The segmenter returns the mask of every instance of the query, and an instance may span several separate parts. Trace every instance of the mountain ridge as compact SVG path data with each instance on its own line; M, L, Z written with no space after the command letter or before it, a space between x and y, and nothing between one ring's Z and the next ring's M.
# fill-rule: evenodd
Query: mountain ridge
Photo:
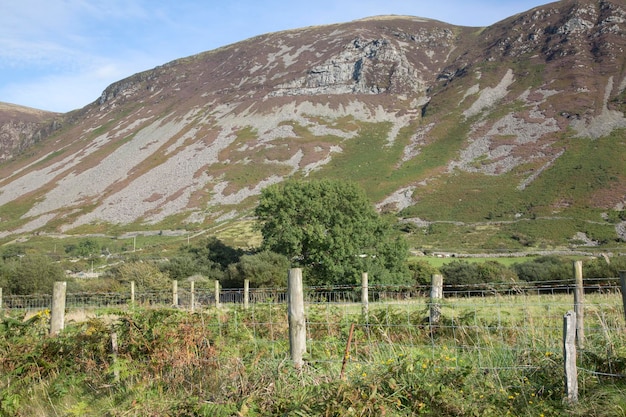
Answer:
M569 160L592 145L624 149L626 75L623 49L626 45L626 5L621 1L562 1L531 9L485 28L462 27L419 17L386 16L267 34L165 64L109 85L96 101L75 112L57 117L56 129L21 155L0 164L0 237L39 231L69 231L118 225L150 227L201 227L245 216L263 187L290 177L336 177L353 179L364 186L379 208L431 221L537 218L586 206L585 222L613 218L614 239L624 239L615 218L623 209L626 193L626 161L608 152L604 169L584 191L568 174L576 191L567 191L547 180ZM589 161L580 161L578 171L594 171ZM493 193L507 196L511 202L501 204ZM438 201L447 208L434 209ZM481 207L491 201L493 209Z

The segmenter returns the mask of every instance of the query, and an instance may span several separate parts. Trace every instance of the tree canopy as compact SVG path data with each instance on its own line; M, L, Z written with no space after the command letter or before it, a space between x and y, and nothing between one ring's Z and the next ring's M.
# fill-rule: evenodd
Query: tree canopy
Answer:
M270 251L264 251L254 254L249 254L241 256L239 262L229 265L229 283L231 286L241 288L245 279L248 279L252 288L273 287L279 287L284 286L284 282L290 265L289 261L284 255L275 253Z
M207 278L224 281L228 266L238 262L243 252L242 250L233 248L225 244L215 237L211 237L202 240L196 245L186 245L181 247L177 255L171 258L169 262L161 266L162 271L168 273L171 278L175 280L183 280L193 275L202 275Z
M362 189L353 183L334 180L303 181L291 180L264 188L255 212L263 238L262 248L287 256L293 265L305 268L305 277L309 285L336 284L351 284L358 283L362 272L369 272L371 282L393 283L406 278L406 268L407 244L394 227L394 220L379 215Z
M116 274L119 280L123 282L130 282L132 281L136 283L138 290L143 291L160 291L171 287L171 281L168 275L160 271L158 267L152 263L146 262L128 262L120 265L117 269Z
M0 287L8 288L8 294L19 295L42 293L51 293L55 281L65 281L66 277L60 266L44 255L33 254L5 261L3 265L0 265Z

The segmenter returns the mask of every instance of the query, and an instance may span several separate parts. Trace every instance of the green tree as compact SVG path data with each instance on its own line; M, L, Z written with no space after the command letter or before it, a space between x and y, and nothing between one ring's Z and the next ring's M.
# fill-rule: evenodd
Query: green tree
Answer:
M184 254L181 256L176 256L172 258L167 262L161 264L161 271L168 274L172 280L177 280L182 281L194 275L201 275L213 279L222 280L224 274L219 265L207 259L201 260L190 254Z
M238 263L229 265L229 286L241 288L245 279L249 279L251 288L256 288L263 287L267 288L276 287L285 287L287 283L287 274L290 264L288 258L283 255L268 251L263 251L259 253L248 255L243 255Z
M477 270L481 282L486 283L515 283L517 280L517 276L514 271L501 263L496 261L489 260L484 262L477 263Z
M305 268L305 277L309 285L340 284L353 284L358 283L362 272L369 271L373 283L387 283L400 281L409 275L406 267L407 245L389 218L380 216L368 200L364 191L353 183L332 180L302 181L291 180L264 188L255 211L263 237L262 248L287 256L294 265Z
M22 256L24 256L27 252L27 248L20 246L12 245L0 248L0 258L3 260L9 261L13 259L17 259Z
M16 259L6 260L4 266L0 271L5 276L0 281L4 281L10 294L22 295L40 293L51 293L54 281L67 281L65 274L59 265L51 261L48 257L41 255L26 255Z
M586 279L590 279L595 282L600 283L607 284L612 282L619 277L619 271L623 271L626 270L626 256L614 256L609 258L600 257L596 259L586 260L583 264L583 275Z
M99 253L101 249L99 244L95 240L91 239L83 239L77 244L71 244L65 245L64 249L67 254L75 256L86 257L90 257L95 256Z
M171 284L171 280L167 274L160 271L160 269L154 264L147 262L132 262L122 264L117 268L116 275L119 281L126 282L134 281L139 291L156 291L170 288Z
M481 280L479 269L477 264L462 260L454 260L441 266L440 270L444 278L444 285L459 286L478 284Z
M243 252L242 250L230 247L215 237L211 237L201 240L197 245L187 245L183 246L179 249L179 253L168 262L162 265L163 272L167 272L173 280L182 280L197 274L202 275L208 278L222 281L230 265L238 262Z
M9 268L6 262L0 257L0 288L8 288L8 276Z
M191 256L200 264L213 268L217 264L223 271L231 264L239 261L239 257L243 254L242 250L233 248L223 243L222 241L215 237L210 237L200 241L198 245L187 245L180 248L181 254Z
M413 284L417 286L430 286L432 279L432 275L439 273L438 269L426 260L418 259L411 259L408 263L408 267L411 272Z

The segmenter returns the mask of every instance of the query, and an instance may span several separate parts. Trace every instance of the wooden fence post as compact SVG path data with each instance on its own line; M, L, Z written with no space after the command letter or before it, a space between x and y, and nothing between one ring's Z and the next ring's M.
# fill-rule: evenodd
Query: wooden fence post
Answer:
M113 366L114 381L119 383L120 377L120 372L117 360L118 352L118 336L116 332L111 332L111 346Z
M172 283L172 303L174 307L177 307L179 302L178 295L178 282L177 280L173 280Z
M245 279L244 282L244 298L243 302L244 306L244 309L248 309L249 305L249 279Z
M576 313L572 311L568 311L564 316L563 321L563 351L565 378L565 387L566 401L573 405L578 402L578 384L577 377L576 354L576 348L577 322Z
M576 314L576 341L578 349L582 349L584 345L584 288L583 284L582 261L575 261L574 264L575 286L574 297L574 311Z
M192 313L195 311L195 281L191 280L193 281L190 281L190 309Z
M64 327L66 295L66 282L55 282L53 288L52 302L50 324L50 335L57 335Z
M299 268L293 268L289 270L288 279L288 288L287 292L288 304L289 336L290 340L290 354L296 368L300 369L303 364L303 356L306 351L306 330L304 310L304 294L302 282L302 270Z
M130 283L130 288L131 294L130 303L133 304L135 303L135 283L136 282L132 281Z
M619 283L620 287L622 290L622 303L624 306L624 320L626 320L626 271L619 271Z
M215 288L214 290L215 294L215 304L216 308L220 308L221 303L220 302L220 284L218 280L215 280L214 284Z
M0 314L2 313L3 301L3 294L1 286L0 288Z
M430 306L429 322L430 326L437 325L439 322L441 314L441 308L440 301L443 297L443 276L439 274L433 274L431 278Z
M368 276L368 272L364 272L362 275L361 301L362 303L362 313L366 323L368 322L369 304L369 299Z

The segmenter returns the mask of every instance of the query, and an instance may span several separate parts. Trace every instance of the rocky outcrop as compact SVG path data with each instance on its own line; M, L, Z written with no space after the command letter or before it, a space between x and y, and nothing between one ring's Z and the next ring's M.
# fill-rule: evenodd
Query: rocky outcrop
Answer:
M420 77L419 72L409 60L404 51L385 39L368 40L357 38L347 45L345 49L325 62L310 69L305 76L285 84L278 85L267 97L301 95L341 94L420 93L425 92L425 83Z
M55 119L56 114L6 103L0 103L0 163L10 159L23 152L61 127L60 117Z

